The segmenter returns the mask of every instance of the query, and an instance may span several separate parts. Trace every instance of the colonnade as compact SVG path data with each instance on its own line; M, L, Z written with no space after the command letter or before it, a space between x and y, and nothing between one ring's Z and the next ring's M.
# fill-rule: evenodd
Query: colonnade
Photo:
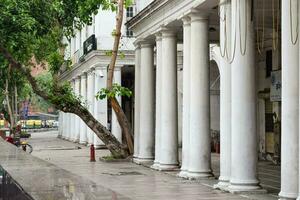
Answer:
M75 94L80 97L82 101L89 111L99 122L108 127L108 105L107 100L96 100L95 96L98 91L102 88L106 88L107 74L107 66L97 66L93 67L70 80L71 87L72 87ZM68 113L61 112L59 114L59 121L60 125L59 130L59 137L70 141L89 146L93 144L95 148L99 148L105 145L84 122L76 115ZM112 129L112 134L120 141L122 141L121 129L113 113L111 125ZM115 73L114 82L121 84L121 68L117 66ZM119 97L119 103L121 100Z
M232 192L266 192L261 188L257 175L257 162L258 158L256 128L256 118L257 114L256 103L255 38L253 21L250 0L240 1L236 0L228 1L223 0L220 5L227 8L221 10L228 20L221 20L220 44L223 48L226 42L227 55L219 63L221 78L221 93L220 97L221 103L221 156L220 163L221 167L219 183L215 185L216 188ZM143 162L154 161L152 168L159 170L171 170L179 168L178 155L178 133L177 89L177 29L169 27L162 27L155 35L156 41L148 39L154 37L137 38L136 45L135 123L135 147L134 162L139 163ZM183 41L183 114L182 162L179 176L191 179L201 179L213 176L211 165L210 111L209 40L209 22L208 17L203 10L192 9L189 13L182 17ZM245 13L238 18L239 8ZM156 73L155 75L154 56L156 54ZM289 142L299 140L296 138L288 138Z

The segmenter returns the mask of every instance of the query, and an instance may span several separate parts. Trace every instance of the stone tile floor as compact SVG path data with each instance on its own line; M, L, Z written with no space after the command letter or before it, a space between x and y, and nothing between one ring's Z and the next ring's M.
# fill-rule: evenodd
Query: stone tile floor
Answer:
M125 197L136 200L152 200L156 199L173 200L204 200L208 199L221 200L255 199L260 200L272 200L278 199L277 195L279 191L280 183L280 167L274 166L268 162L259 162L259 176L263 187L269 191L269 194L251 195L235 195L212 189L212 185L218 182L216 179L193 181L186 180L176 177L177 172L159 172L146 167L127 162L112 163L108 163L97 160L97 162L89 162L89 148L87 147L63 140L57 138L57 132L45 132L43 133L33 133L30 141L34 149L32 154L57 166L82 177L82 179L88 179L96 184L120 194ZM219 155L213 153L212 158L212 165L215 175L218 176L219 172ZM107 150L96 150L96 156L98 157L110 154ZM109 197L109 199L118 199L117 195L115 198ZM80 149L73 148L76 146L82 147Z

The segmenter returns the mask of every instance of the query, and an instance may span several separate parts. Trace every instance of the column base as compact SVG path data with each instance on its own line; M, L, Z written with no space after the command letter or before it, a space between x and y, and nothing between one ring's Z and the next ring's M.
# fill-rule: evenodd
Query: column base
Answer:
M87 145L87 142L85 141L80 141L79 144L83 145Z
M134 158L133 161L135 163L141 165L145 163L153 162L153 158Z
M181 169L181 171L176 175L179 177L184 178L188 178L188 171L186 170Z
M299 194L293 193L286 193L281 191L278 196L279 196L279 200L293 200L297 198L297 200L300 200L300 196L297 195Z
M177 164L164 164L160 163L159 168L158 170L161 171L175 171L179 170L179 165Z
M228 192L230 190L228 188L230 184L229 181L218 180L220 181L212 187L215 189L218 189L219 190Z
M133 157L132 162L136 164L140 165L139 160L138 162L138 157Z
M207 179L212 178L214 177L213 173L209 171L207 172L192 172L188 171L187 176L188 179L192 180L196 180Z
M75 139L71 139L71 142L76 143L77 140Z
M233 194L262 194L267 193L267 190L263 189L258 183L256 184L242 184L230 183L230 185L228 187L228 192L232 193Z
M75 143L79 143L79 139L75 139L74 142Z
M149 168L156 170L159 170L160 164L159 162L155 161L154 160L154 164Z

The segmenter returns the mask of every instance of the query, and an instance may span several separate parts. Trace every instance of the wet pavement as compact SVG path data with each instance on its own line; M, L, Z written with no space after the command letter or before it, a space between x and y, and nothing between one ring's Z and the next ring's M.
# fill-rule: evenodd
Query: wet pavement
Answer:
M96 184L90 180L82 177L58 167L50 163L24 152L13 145L1 140L0 141L0 165L13 180L18 188L32 198L38 200L64 200L68 199L77 200L96 200L113 199L126 200L130 199L119 194L114 191L100 185ZM9 199L21 199L17 197Z
M67 198L70 199L122 199L147 200L159 199L168 200L174 200L178 199L183 200L203 200L207 199L222 200L254 199L261 200L274 200L279 198L277 196L279 188L279 167L270 165L268 162L261 162L259 165L260 170L259 174L262 180L262 185L272 193L270 194L235 195L212 189L213 184L217 183L216 179L196 181L190 181L176 177L177 172L160 172L128 162L124 162L110 163L99 161L100 156L110 155L107 150L96 150L97 162L89 162L89 148L84 146L63 140L57 138L57 132L47 132L45 133L33 133L30 141L34 149L32 155L55 165L59 168L63 169L69 178L72 178L73 182L66 187L66 182L62 181L61 186L66 194L72 195L75 187L80 194L87 196L80 198ZM219 156L213 153L212 157L213 169L216 176L218 175L219 165ZM57 172L54 176L56 180L64 175ZM91 191L96 197L88 196ZM58 183L52 183L53 186ZM48 177L46 176L44 182Z

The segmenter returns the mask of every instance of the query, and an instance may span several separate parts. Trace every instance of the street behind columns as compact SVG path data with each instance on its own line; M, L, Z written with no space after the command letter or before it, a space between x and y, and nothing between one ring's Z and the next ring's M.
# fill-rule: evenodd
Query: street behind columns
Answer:
M269 194L262 194L236 195L223 192L213 189L213 185L217 183L217 179L190 181L176 177L177 172L161 172L153 170L145 166L137 165L130 162L107 162L99 161L99 157L109 155L108 150L96 150L96 162L89 162L89 149L88 147L57 138L57 131L51 131L53 132L33 133L30 142L34 149L32 155L51 163L59 167L94 183L111 191L116 193L116 198L112 199L119 199L118 195L131 199L142 200L151 200L155 199L172 200L176 199L185 200L207 199L224 200L226 199L231 200L254 199L261 200L272 200L278 199L277 195L279 191L280 183L280 167L272 165L270 162L259 162L259 176L262 186L268 190ZM212 154L212 166L215 176L218 177L219 173L219 154ZM75 148L78 145L81 149Z

